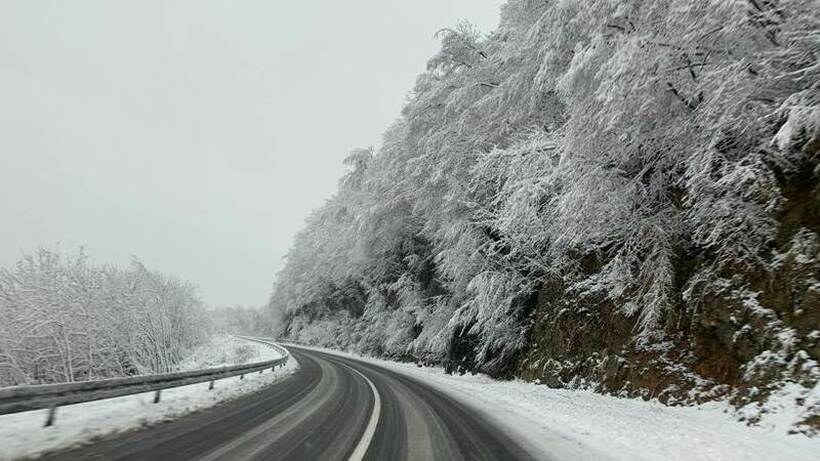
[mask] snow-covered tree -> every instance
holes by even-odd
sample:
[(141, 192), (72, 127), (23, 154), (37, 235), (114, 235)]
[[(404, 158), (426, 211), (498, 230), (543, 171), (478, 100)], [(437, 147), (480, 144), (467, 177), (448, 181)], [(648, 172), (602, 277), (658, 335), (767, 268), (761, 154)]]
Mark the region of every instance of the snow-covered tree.
[(136, 260), (127, 268), (93, 265), (83, 251), (75, 255), (63, 255), (53, 250), (41, 248), (35, 254), (27, 255), (12, 268), (0, 270), (0, 384), (68, 382), (134, 374), (172, 371), (188, 351), (202, 340), (208, 322), (194, 286), (149, 270)]
[[(546, 286), (560, 286), (571, 310), (587, 311), (590, 305), (608, 306), (632, 328), (628, 343), (643, 351), (688, 350), (686, 335), (700, 327), (702, 304), (717, 296), (701, 285), (724, 286), (726, 303), (773, 272), (773, 252), (785, 252), (795, 234), (820, 232), (816, 219), (820, 109), (820, 14), (817, 0), (727, 0), (561, 1), (510, 0), (503, 6), (499, 28), (486, 36), (465, 23), (438, 32), (442, 47), (420, 75), (399, 120), (386, 131), (380, 151), (354, 150), (337, 194), (311, 216), (296, 241), (277, 280), (270, 307), (283, 315), (282, 334), (320, 341), (394, 356), (407, 355), (505, 374), (529, 344), (533, 317)], [(723, 321), (749, 312), (743, 306), (712, 314)], [(801, 330), (809, 349), (811, 325)]]

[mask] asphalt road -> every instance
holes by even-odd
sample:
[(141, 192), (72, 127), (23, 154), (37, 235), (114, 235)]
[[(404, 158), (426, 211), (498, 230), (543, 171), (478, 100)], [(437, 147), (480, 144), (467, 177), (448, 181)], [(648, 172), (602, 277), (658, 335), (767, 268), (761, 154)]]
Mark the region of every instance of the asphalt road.
[(517, 443), (475, 411), (420, 381), (369, 363), (306, 349), (288, 347), (301, 366), (292, 376), (253, 394), (166, 423), (104, 439), (80, 448), (48, 455), (43, 459), (76, 460), (333, 460), (504, 460), (533, 459)]

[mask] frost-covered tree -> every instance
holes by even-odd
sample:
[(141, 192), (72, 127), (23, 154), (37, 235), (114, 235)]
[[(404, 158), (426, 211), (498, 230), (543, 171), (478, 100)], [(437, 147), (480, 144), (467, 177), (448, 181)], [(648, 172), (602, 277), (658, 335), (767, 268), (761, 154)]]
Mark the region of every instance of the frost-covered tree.
[(127, 268), (94, 265), (82, 251), (75, 255), (64, 255), (50, 249), (40, 249), (34, 254), (26, 255), (12, 268), (0, 270), (0, 385), (68, 382), (134, 374), (172, 371), (188, 351), (202, 340), (208, 322), (194, 286), (147, 269), (136, 260)]
[[(398, 121), (386, 131), (380, 151), (354, 150), (337, 194), (311, 216), (296, 241), (278, 278), (270, 306), (283, 316), (283, 335), (394, 356), (406, 355), (499, 374), (511, 373), (535, 339), (532, 326), (559, 324), (574, 314), (628, 326), (618, 350), (601, 350), (600, 354), (622, 354), (622, 342), (642, 357), (652, 355), (667, 363), (674, 352), (694, 366), (705, 349), (732, 348), (733, 322), (766, 323), (758, 343), (738, 348), (729, 369), (778, 343), (776, 332), (786, 328), (786, 314), (749, 309), (748, 290), (772, 290), (776, 255), (802, 250), (802, 262), (814, 257), (806, 235), (820, 232), (817, 214), (820, 22), (817, 0), (731, 0), (560, 1), (510, 0), (502, 7), (499, 28), (486, 36), (465, 23), (438, 32), (442, 45), (416, 83)], [(792, 277), (789, 297), (812, 300), (811, 270), (803, 266)], [(811, 331), (820, 327), (809, 319), (796, 321), (804, 350), (812, 349)], [(561, 318), (545, 315), (560, 300)], [(722, 305), (706, 313), (705, 304)]]

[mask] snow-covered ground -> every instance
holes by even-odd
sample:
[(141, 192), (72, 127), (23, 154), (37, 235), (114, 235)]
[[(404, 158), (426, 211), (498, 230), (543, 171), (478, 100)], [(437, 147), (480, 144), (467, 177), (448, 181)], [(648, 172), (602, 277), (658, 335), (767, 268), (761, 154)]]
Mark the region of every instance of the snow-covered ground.
[[(267, 370), (262, 373), (250, 373), (240, 380), (238, 376), (217, 381), (213, 390), (209, 391), (207, 382), (162, 391), (161, 403), (153, 404), (153, 392), (61, 407), (57, 410), (56, 425), (44, 429), (47, 410), (40, 410), (8, 415), (0, 415), (0, 460), (9, 460), (24, 457), (33, 457), (46, 452), (78, 445), (101, 436), (149, 425), (178, 417), (257, 390), (289, 375), (298, 365), (292, 357), (285, 366), (274, 371)], [(212, 344), (197, 352), (185, 365), (184, 369), (195, 369), (234, 363), (272, 360), (280, 356), (278, 352), (262, 344), (225, 337), (217, 337)], [(208, 357), (224, 358), (223, 362), (215, 361)], [(214, 355), (209, 356), (209, 349)]]
[(238, 339), (229, 335), (216, 335), (211, 338), (210, 342), (204, 344), (192, 352), (178, 367), (179, 371), (186, 371), (216, 367), (226, 365), (232, 365), (269, 360), (279, 357), (278, 353), (270, 348), (254, 342)]
[(748, 426), (738, 421), (726, 403), (714, 403), (693, 407), (669, 407), (657, 402), (612, 397), (585, 391), (554, 389), (522, 381), (498, 381), (483, 375), (446, 375), (440, 367), (418, 367), (412, 364), (385, 361), (341, 352), (318, 349), (324, 351), (365, 360), (419, 379), (436, 387), (455, 398), (478, 408), (516, 438), (549, 459), (682, 460), (820, 460), (820, 438), (810, 438), (801, 434), (790, 435), (786, 433), (789, 424), (764, 424), (760, 426)]

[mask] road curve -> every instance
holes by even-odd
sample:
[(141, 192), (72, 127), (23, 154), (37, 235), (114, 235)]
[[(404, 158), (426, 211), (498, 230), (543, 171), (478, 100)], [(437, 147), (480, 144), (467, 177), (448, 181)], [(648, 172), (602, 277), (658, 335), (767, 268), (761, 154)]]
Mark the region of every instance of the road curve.
[(110, 437), (76, 449), (49, 454), (42, 459), (67, 460), (192, 460), (435, 460), (524, 460), (533, 458), (503, 432), (484, 419), (479, 413), (418, 380), (373, 364), (313, 350), (288, 347), (301, 366), (293, 375), (260, 391), (181, 418), (144, 429)]

